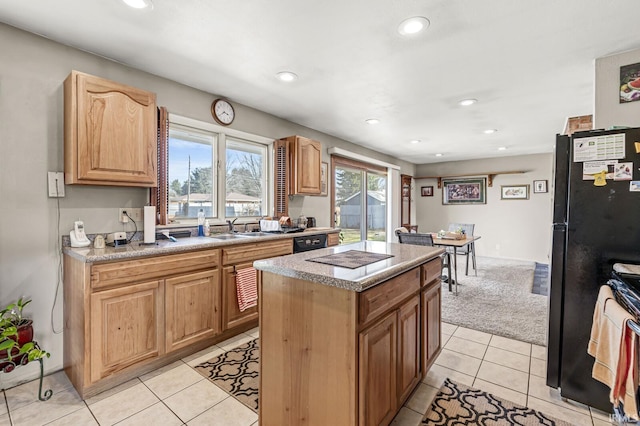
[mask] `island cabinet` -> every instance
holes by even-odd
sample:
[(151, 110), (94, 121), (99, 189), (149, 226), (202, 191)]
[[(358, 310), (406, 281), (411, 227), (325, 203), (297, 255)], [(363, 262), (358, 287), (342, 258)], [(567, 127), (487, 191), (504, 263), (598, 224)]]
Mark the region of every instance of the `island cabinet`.
[(157, 186), (157, 120), (156, 97), (153, 93), (73, 70), (64, 83), (64, 124), (65, 184), (79, 184), (151, 187)]
[(219, 279), (220, 249), (213, 249), (145, 258), (98, 263), (85, 263), (68, 255), (64, 257), (65, 276), (64, 281), (64, 364), (67, 374), (81, 396), (85, 398), (152, 369), (212, 344), (215, 338), (221, 335), (220, 313), (221, 309)]
[(423, 349), (421, 361), (423, 376), (427, 373), (429, 369), (441, 351), (441, 276), (442, 264), (441, 260), (430, 262), (423, 266), (423, 287), (421, 293), (421, 345)]
[(222, 298), (223, 302), (222, 309), (222, 324), (223, 330), (231, 330), (250, 323), (257, 325), (258, 315), (258, 308), (257, 306), (241, 311), (238, 302), (236, 279), (236, 272), (246, 268), (251, 268), (254, 261), (256, 260), (291, 254), (293, 250), (292, 240), (286, 240), (265, 242), (250, 244), (246, 244), (235, 247), (225, 248), (222, 251)]
[[(423, 263), (360, 291), (325, 284), (330, 278), (319, 278), (301, 273), (279, 273), (277, 269), (258, 265), (262, 275), (260, 290), (260, 357), (261, 361), (259, 415), (260, 425), (386, 425), (390, 423), (426, 373), (429, 364), (424, 362), (428, 342), (439, 344), (439, 310), (435, 311), (439, 298), (433, 291), (440, 283), (441, 249), (433, 249), (435, 253)], [(313, 268), (302, 258), (303, 268)], [(430, 347), (432, 357), (438, 349)], [(426, 287), (424, 279), (430, 280)]]

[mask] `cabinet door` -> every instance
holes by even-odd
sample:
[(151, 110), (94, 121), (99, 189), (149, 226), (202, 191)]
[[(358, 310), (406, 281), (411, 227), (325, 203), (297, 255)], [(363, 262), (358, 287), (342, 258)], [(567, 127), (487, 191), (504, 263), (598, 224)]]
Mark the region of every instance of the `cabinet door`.
[(340, 240), (339, 233), (329, 233), (331, 234), (327, 234), (327, 246), (329, 247), (339, 245)]
[(396, 384), (397, 380), (397, 312), (394, 311), (372, 326), (359, 334), (359, 426), (389, 424), (395, 415), (397, 404), (397, 389)]
[(246, 309), (243, 313), (239, 310), (237, 297), (235, 269), (239, 270), (245, 268), (252, 267), (253, 262), (247, 262), (223, 268), (222, 297), (223, 304), (222, 309), (222, 324), (223, 330), (228, 330), (258, 319), (258, 306)]
[(441, 349), (441, 283), (438, 279), (434, 284), (424, 290), (421, 299), (422, 313), (421, 317), (422, 323), (422, 371), (425, 376)]
[(93, 293), (91, 295), (91, 381), (94, 382), (126, 367), (144, 360), (156, 357), (164, 352), (163, 327), (164, 310), (162, 289), (162, 281), (151, 281)]
[(76, 85), (69, 90), (65, 87), (65, 122), (65, 151), (65, 170), (65, 183), (157, 187), (157, 115), (155, 94), (108, 80), (74, 71), (65, 84)]
[(417, 294), (398, 309), (398, 389), (399, 405), (402, 405), (405, 400), (413, 390), (415, 386), (421, 379), (420, 361), (420, 296)]
[(165, 280), (166, 344), (166, 351), (169, 352), (189, 345), (195, 342), (212, 337), (220, 332), (220, 319), (218, 269), (208, 271), (179, 276)]
[(294, 186), (291, 191), (293, 194), (312, 195), (320, 195), (321, 191), (321, 143), (313, 140), (302, 137), (296, 137), (293, 152), (293, 160), (294, 164), (293, 171), (294, 175), (291, 182)]

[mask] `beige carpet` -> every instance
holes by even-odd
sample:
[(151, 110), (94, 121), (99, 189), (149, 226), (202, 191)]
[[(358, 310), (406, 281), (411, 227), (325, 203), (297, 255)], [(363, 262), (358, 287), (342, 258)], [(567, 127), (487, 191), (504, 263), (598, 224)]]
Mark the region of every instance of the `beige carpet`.
[(259, 380), (258, 374), (259, 362), (259, 352), (258, 339), (249, 342), (196, 366), (195, 369), (201, 374), (255, 412), (258, 410)]
[(545, 346), (546, 342), (548, 310), (548, 296), (531, 293), (534, 276), (535, 262), (531, 262), (483, 257), (477, 257), (477, 278), (470, 269), (470, 276), (464, 276), (464, 256), (459, 256), (458, 275), (459, 283), (457, 296), (448, 291), (448, 284), (443, 283), (442, 292), (442, 320), (445, 322), (505, 337)]
[(454, 426), (464, 425), (469, 426), (477, 425), (488, 426), (510, 426), (514, 425), (531, 426), (571, 426), (571, 424), (544, 414), (540, 412), (496, 397), (486, 392), (465, 386), (446, 379), (424, 417), (422, 423), (424, 425), (437, 426), (441, 425)]

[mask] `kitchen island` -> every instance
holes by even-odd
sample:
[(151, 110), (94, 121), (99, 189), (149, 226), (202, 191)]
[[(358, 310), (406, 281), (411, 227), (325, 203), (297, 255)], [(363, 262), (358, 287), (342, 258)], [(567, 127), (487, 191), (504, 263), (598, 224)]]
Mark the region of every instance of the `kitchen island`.
[(427, 372), (440, 350), (440, 294), (441, 256), (444, 250), (440, 248), (379, 242), (361, 242), (352, 244), (253, 262), (259, 272), (260, 382), (259, 416), (261, 425), (376, 425), (389, 423)]

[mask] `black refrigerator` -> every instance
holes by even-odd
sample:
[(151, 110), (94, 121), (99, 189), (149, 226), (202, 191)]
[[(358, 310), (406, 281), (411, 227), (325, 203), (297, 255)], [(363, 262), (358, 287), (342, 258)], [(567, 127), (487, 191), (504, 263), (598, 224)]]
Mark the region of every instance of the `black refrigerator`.
[(562, 396), (608, 412), (613, 410), (608, 396), (609, 388), (590, 377), (594, 359), (587, 352), (594, 307), (600, 286), (606, 283), (616, 262), (640, 263), (640, 192), (630, 192), (631, 181), (607, 179), (605, 186), (594, 186), (595, 180), (583, 180), (583, 167), (593, 166), (592, 160), (615, 159), (620, 163), (633, 163), (629, 170), (608, 160), (607, 170), (621, 178), (631, 176), (632, 180), (640, 180), (640, 154), (636, 153), (635, 142), (640, 143), (640, 128), (619, 130), (580, 132), (570, 136), (558, 135), (556, 141), (555, 173), (550, 282), (547, 385), (559, 389)]

